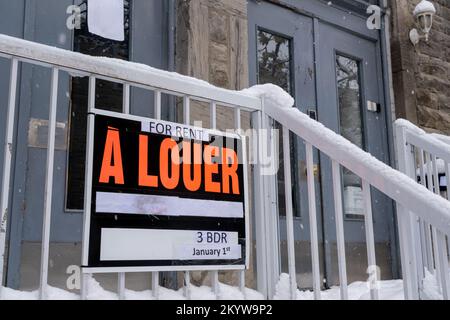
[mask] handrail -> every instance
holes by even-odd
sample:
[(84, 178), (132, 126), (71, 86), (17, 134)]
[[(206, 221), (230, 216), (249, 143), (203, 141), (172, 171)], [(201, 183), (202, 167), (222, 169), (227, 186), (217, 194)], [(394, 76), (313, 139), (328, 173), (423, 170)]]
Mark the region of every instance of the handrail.
[(272, 118), (288, 128), (307, 142), (311, 144), (348, 169), (365, 180), (370, 184), (409, 210), (414, 211), (417, 215), (433, 224), (446, 234), (450, 234), (450, 202), (435, 194), (413, 180), (406, 175), (392, 168), (351, 143), (347, 140), (306, 115), (295, 108), (283, 108), (274, 103), (266, 102), (263, 110)]
[(261, 110), (261, 100), (236, 91), (216, 87), (204, 81), (151, 67), (147, 65), (109, 58), (91, 56), (25, 40), (0, 34), (0, 55), (11, 56), (23, 60), (30, 61), (34, 64), (50, 66), (66, 71), (85, 76), (93, 75), (101, 79), (112, 79), (116, 82), (125, 82), (137, 86), (143, 86), (149, 89), (156, 89), (176, 95), (183, 94), (202, 101), (212, 100), (224, 105), (238, 106), (245, 109), (256, 110)]

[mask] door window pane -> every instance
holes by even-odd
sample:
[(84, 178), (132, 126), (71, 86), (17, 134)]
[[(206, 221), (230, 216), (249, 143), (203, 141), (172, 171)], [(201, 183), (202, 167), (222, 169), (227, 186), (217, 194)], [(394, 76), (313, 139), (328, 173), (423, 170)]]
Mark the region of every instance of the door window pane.
[[(340, 134), (357, 146), (364, 149), (363, 126), (361, 103), (361, 90), (360, 79), (359, 62), (353, 59), (340, 55), (336, 55), (336, 74), (338, 91), (339, 109)], [(344, 203), (345, 218), (362, 219), (364, 212), (361, 179), (356, 175), (343, 167)]]
[(264, 31), (260, 30), (258, 32), (258, 83), (272, 83), (279, 86), (292, 95), (291, 88), (291, 64), (290, 43), (290, 39)]
[[(258, 30), (258, 84), (271, 83), (277, 85), (293, 96), (292, 83), (292, 72), (291, 39), (263, 30)], [(279, 168), (277, 176), (278, 200), (279, 215), (284, 216), (286, 211), (283, 158), (283, 150), (281, 125), (275, 123), (275, 128), (279, 130)], [(300, 216), (297, 194), (298, 186), (297, 164), (296, 157), (297, 153), (295, 145), (296, 143), (296, 138), (291, 132), (290, 139), (291, 171), (291, 177), (293, 184), (292, 188), (293, 210), (295, 216)]]

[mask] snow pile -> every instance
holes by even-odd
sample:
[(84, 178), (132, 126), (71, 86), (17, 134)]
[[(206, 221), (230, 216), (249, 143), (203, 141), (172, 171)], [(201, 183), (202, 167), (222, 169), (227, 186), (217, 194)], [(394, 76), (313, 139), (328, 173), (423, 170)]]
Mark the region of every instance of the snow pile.
[(426, 133), (425, 131), (416, 126), (412, 123), (409, 121), (405, 119), (400, 118), (394, 121), (395, 126), (400, 127), (402, 127), (411, 131), (419, 135), (425, 135)]
[(242, 90), (240, 92), (247, 95), (259, 98), (264, 98), (267, 103), (271, 103), (283, 108), (289, 108), (293, 106), (295, 101), (288, 93), (278, 86), (269, 83), (269, 84), (256, 85), (250, 88)]
[[(404, 299), (403, 282), (402, 280), (388, 280), (384, 281), (380, 281), (379, 295), (381, 300), (400, 300)], [(370, 290), (367, 282), (357, 281), (348, 285), (348, 294), (350, 300), (370, 300)], [(276, 286), (276, 292), (274, 298), (276, 300), (286, 300), (290, 299), (290, 294), (289, 275), (284, 273), (280, 275), (280, 279)], [(321, 299), (326, 300), (340, 300), (340, 288), (336, 286), (327, 290), (321, 291)], [(297, 300), (314, 300), (314, 295), (313, 291), (304, 290), (306, 291), (297, 290)]]
[[(199, 287), (191, 285), (190, 288), (191, 299), (196, 300), (261, 300), (265, 297), (260, 293), (252, 289), (245, 288), (245, 297), (239, 288), (228, 285), (223, 283), (219, 283), (219, 292), (217, 298), (210, 287), (204, 286)], [(103, 289), (98, 281), (91, 277), (88, 282), (87, 287), (88, 289), (87, 300), (118, 300), (117, 292), (113, 292)], [(21, 291), (8, 288), (2, 287), (0, 300), (37, 300), (39, 296), (38, 291)], [(47, 299), (52, 300), (80, 300), (80, 295), (58, 288), (48, 286), (47, 293)], [(159, 289), (159, 300), (185, 300), (184, 291), (184, 287), (177, 290), (173, 290), (161, 287)], [(125, 289), (125, 300), (153, 300), (154, 298), (151, 290), (137, 291)]]
[[(379, 282), (379, 299), (384, 300), (404, 300), (404, 295), (403, 280), (383, 280)], [(437, 284), (436, 277), (426, 270), (426, 275), (423, 281), (424, 289), (422, 298), (432, 300), (442, 300), (440, 289)], [(370, 300), (370, 290), (367, 282), (357, 281), (348, 285), (348, 292), (349, 300)], [(290, 283), (288, 274), (284, 273), (280, 275), (280, 279), (276, 286), (275, 300), (290, 300)], [(327, 290), (321, 291), (321, 298), (324, 300), (340, 300), (340, 290), (338, 285)], [(314, 300), (314, 295), (313, 291), (305, 291), (297, 290), (297, 300)]]

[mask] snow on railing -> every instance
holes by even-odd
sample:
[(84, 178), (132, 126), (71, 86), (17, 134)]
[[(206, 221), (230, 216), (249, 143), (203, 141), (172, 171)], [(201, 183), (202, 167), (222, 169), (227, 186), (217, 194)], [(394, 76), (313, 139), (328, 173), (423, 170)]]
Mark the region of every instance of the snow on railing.
[[(448, 260), (449, 254), (449, 248), (448, 239), (450, 234), (446, 228), (449, 224), (444, 221), (440, 223), (430, 219), (430, 212), (412, 208), (400, 207), (401, 215), (409, 218), (399, 221), (399, 229), (411, 232), (410, 239), (404, 254), (410, 266), (406, 271), (414, 299), (424, 294), (424, 280), (428, 272), (435, 276), (438, 288), (444, 299), (449, 299), (450, 291), (449, 266)], [(404, 119), (398, 119), (395, 123), (399, 169), (431, 192), (448, 200), (450, 199), (448, 184), (450, 157), (450, 145), (445, 142), (445, 137), (441, 135), (429, 134)]]

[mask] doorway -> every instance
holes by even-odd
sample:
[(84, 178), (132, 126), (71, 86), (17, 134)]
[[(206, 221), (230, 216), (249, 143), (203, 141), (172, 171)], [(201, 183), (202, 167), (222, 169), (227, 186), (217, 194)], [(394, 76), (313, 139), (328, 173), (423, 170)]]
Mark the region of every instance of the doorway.
[[(275, 83), (295, 97), (295, 107), (317, 120), (384, 162), (389, 163), (389, 144), (387, 114), (389, 110), (385, 104), (383, 74), (379, 31), (367, 29), (365, 12), (351, 11), (316, 0), (303, 1), (248, 1), (249, 36), (249, 67), (251, 84)], [(317, 151), (314, 155), (314, 167), (317, 215), (320, 249), (320, 271), (324, 288), (339, 284), (331, 166), (331, 162), (327, 156)], [(292, 192), (294, 212), (294, 227), (297, 279), (299, 288), (312, 288), (311, 258), (305, 161), (305, 149), (303, 141), (291, 136)], [(361, 183), (360, 179), (351, 172), (343, 168), (341, 173), (348, 282), (367, 280), (367, 263)], [(394, 277), (396, 267), (396, 258), (393, 231), (393, 204), (389, 199), (376, 190), (372, 188), (372, 201), (377, 263), (382, 278), (386, 279)], [(278, 223), (280, 251), (280, 272), (287, 272), (287, 256), (283, 170), (281, 166), (278, 175)]]

